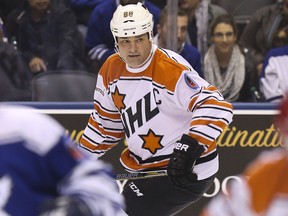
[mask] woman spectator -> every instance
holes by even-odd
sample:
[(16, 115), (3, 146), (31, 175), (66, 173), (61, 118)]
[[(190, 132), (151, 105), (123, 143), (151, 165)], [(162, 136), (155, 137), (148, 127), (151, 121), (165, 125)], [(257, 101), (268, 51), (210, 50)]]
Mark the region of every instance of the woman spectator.
[(254, 88), (258, 89), (257, 73), (242, 51), (240, 46), (237, 43), (237, 30), (232, 17), (228, 14), (218, 16), (214, 21), (211, 27), (211, 40), (212, 44), (205, 55), (204, 60), (204, 77), (208, 82), (217, 87), (227, 101), (232, 102), (239, 101), (246, 102), (253, 101), (254, 96), (252, 91)]

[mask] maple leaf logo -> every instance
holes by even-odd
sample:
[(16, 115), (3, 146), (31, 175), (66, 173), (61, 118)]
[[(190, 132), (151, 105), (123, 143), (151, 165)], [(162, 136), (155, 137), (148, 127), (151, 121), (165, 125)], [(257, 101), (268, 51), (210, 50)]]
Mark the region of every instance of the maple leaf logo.
[(144, 142), (142, 146), (142, 148), (149, 150), (152, 154), (155, 154), (157, 151), (158, 150), (163, 148), (162, 144), (161, 146), (161, 141), (163, 137), (163, 135), (156, 135), (150, 128), (148, 132), (148, 133), (144, 135), (139, 135), (140, 137)]
[(116, 92), (112, 93), (112, 97), (115, 105), (119, 111), (120, 111), (126, 107), (124, 103), (124, 99), (126, 95), (125, 94), (121, 94), (118, 89), (116, 86), (115, 91)]

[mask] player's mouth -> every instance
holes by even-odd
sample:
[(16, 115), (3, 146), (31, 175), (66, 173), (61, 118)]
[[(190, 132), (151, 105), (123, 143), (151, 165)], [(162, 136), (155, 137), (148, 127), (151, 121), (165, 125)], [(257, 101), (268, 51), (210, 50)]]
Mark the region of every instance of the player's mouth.
[(138, 54), (134, 54), (132, 55), (128, 55), (128, 57), (133, 58), (139, 57), (139, 55)]

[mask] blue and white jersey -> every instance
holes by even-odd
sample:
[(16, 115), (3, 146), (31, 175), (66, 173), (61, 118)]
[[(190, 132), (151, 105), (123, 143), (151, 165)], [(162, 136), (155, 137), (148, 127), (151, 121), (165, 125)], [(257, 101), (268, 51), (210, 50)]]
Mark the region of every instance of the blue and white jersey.
[(0, 123), (1, 127), (0, 132), (0, 215), (29, 216), (39, 215), (39, 209), (41, 204), (49, 199), (53, 199), (60, 196), (66, 196), (75, 195), (84, 201), (91, 209), (94, 215), (121, 215), (123, 205), (123, 199), (119, 192), (116, 182), (112, 178), (112, 173), (110, 167), (100, 161), (92, 161), (85, 158), (75, 149), (75, 145), (65, 133), (65, 129), (49, 116), (41, 114), (35, 109), (13, 106), (8, 106), (4, 105), (0, 107)]
[(267, 101), (272, 102), (279, 102), (283, 98), (288, 89), (288, 46), (284, 46), (286, 47), (281, 47), (272, 49), (268, 52), (265, 58), (261, 75), (260, 82), (260, 88), (265, 97)]

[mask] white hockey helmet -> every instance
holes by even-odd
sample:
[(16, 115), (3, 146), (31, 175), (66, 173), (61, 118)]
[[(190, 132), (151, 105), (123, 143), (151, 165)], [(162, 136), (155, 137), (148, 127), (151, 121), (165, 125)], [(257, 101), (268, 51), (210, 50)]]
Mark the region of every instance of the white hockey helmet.
[(143, 6), (141, 2), (136, 3), (138, 4), (129, 4), (124, 6), (120, 5), (117, 8), (113, 15), (113, 17), (110, 23), (111, 32), (112, 32), (115, 42), (117, 42), (116, 37), (128, 37), (141, 35), (147, 33), (149, 33), (149, 39), (152, 40), (153, 32), (152, 34), (153, 28), (153, 15)]

